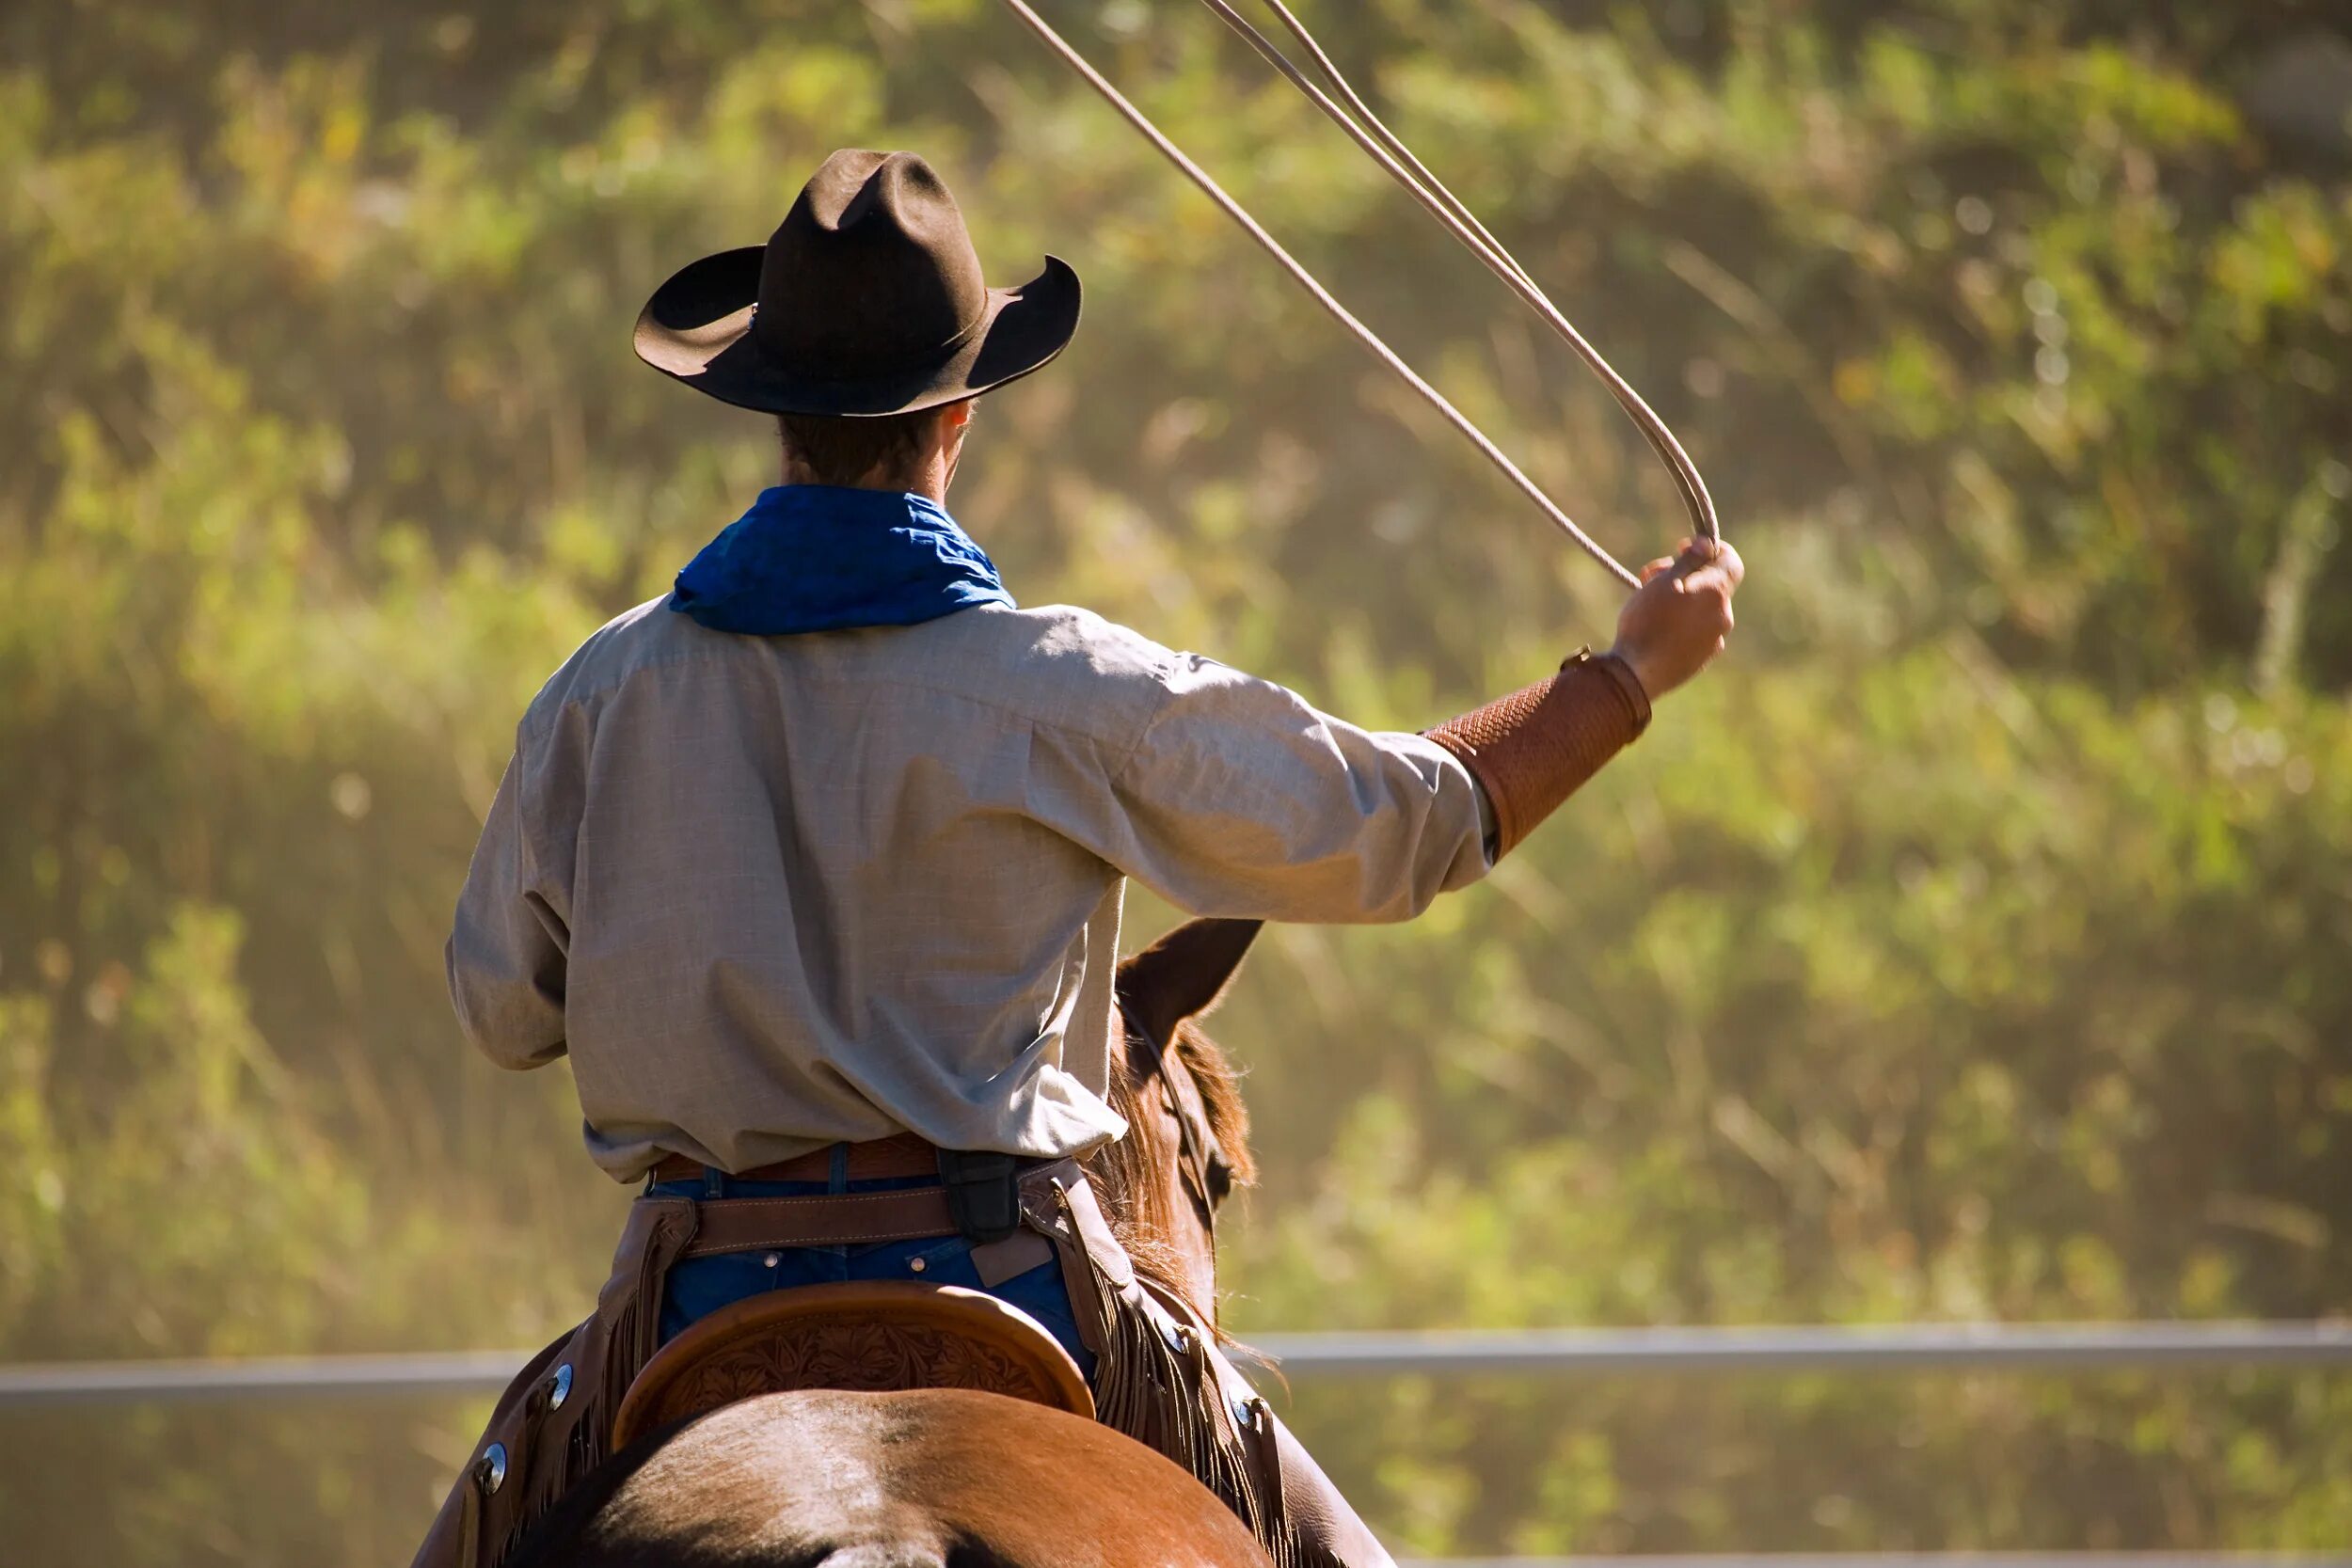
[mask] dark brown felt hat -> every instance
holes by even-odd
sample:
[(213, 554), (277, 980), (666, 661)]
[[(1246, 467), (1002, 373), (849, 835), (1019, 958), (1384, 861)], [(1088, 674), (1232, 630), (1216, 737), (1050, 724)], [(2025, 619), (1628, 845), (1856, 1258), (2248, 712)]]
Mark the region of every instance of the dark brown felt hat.
[(1079, 318), (1080, 282), (1072, 267), (1049, 255), (1042, 274), (1015, 289), (989, 289), (955, 200), (931, 166), (917, 154), (850, 150), (834, 152), (812, 177), (768, 244), (707, 256), (675, 274), (653, 294), (635, 325), (634, 349), (648, 364), (722, 401), (760, 411), (834, 416), (882, 416), (935, 406), (999, 387), (1049, 362), (1072, 339)]

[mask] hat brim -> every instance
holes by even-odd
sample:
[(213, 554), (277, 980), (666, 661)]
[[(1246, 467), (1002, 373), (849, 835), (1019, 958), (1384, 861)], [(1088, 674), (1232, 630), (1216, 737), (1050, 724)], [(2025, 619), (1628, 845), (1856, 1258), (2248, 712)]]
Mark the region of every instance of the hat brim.
[(1066, 347), (1078, 325), (1081, 289), (1075, 271), (1059, 259), (1048, 255), (1042, 274), (1017, 288), (990, 290), (982, 321), (968, 337), (930, 363), (856, 380), (803, 375), (765, 354), (750, 332), (764, 251), (755, 245), (708, 256), (681, 269), (657, 290), (637, 319), (634, 350), (644, 362), (702, 392), (739, 406), (766, 412), (870, 418), (911, 412), (977, 395), (1041, 369)]

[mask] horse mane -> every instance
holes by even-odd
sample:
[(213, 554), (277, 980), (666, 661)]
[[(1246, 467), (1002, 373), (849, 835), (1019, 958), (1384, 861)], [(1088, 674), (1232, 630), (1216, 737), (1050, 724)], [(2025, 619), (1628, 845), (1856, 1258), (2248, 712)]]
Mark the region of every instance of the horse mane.
[[(1102, 1193), (1106, 1221), (1140, 1273), (1163, 1289), (1191, 1303), (1205, 1322), (1216, 1323), (1216, 1303), (1193, 1300), (1170, 1205), (1189, 1198), (1176, 1171), (1180, 1147), (1167, 1118), (1171, 1111), (1159, 1074), (1159, 1047), (1121, 1010), (1123, 1049), (1111, 1075), (1110, 1104), (1128, 1122), (1130, 1132), (1086, 1158), (1086, 1169)], [(1212, 1134), (1224, 1153), (1236, 1186), (1252, 1183), (1258, 1171), (1248, 1143), (1249, 1119), (1240, 1087), (1240, 1072), (1219, 1046), (1189, 1018), (1177, 1023), (1169, 1046), (1198, 1085)]]

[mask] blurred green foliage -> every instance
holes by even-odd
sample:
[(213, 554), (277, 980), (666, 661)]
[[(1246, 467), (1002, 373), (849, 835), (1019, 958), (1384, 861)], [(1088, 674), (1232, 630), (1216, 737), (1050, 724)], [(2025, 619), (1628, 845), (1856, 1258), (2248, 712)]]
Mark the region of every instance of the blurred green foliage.
[[(1240, 1327), (2324, 1315), (2352, 1306), (2352, 562), (2338, 546), (2352, 487), (2352, 186), (2342, 150), (2275, 133), (2252, 87), (2280, 54), (2326, 48), (2321, 5), (2281, 0), (1353, 0), (1311, 11), (1411, 138), (1685, 434), (1753, 567), (1734, 656), (1486, 886), (1399, 930), (1277, 932), (1217, 1029), (1248, 1064), (1268, 1175), (1228, 1260)], [(626, 329), (651, 285), (701, 251), (758, 239), (833, 146), (914, 146), (949, 171), (995, 277), (1014, 281), (1050, 246), (1088, 277), (1088, 325), (1057, 369), (987, 403), (956, 504), (1027, 601), (1072, 600), (1287, 682), (1359, 721), (1418, 727), (1607, 636), (1614, 594), (986, 0), (623, 0), (290, 8), (245, 0), (22, 0), (0, 17), (0, 1351), (23, 1358), (534, 1344), (584, 1308), (623, 1197), (582, 1159), (564, 1076), (500, 1077), (459, 1045), (438, 978), (445, 917), (523, 702), (581, 634), (665, 581), (771, 471), (769, 432), (638, 368)], [(2203, 1376), (1359, 1386), (1301, 1395), (1295, 1418), (1366, 1512), (1412, 1551), (2352, 1545), (2352, 1382), (2255, 1372)], [(1195, 8), (1063, 0), (1050, 8), (1181, 139), (1624, 555), (1672, 543), (1672, 495), (1597, 389), (1364, 161)], [(0, 1419), (0, 1524), (30, 1560), (155, 1564), (402, 1561), (480, 1411), (427, 1404)]]

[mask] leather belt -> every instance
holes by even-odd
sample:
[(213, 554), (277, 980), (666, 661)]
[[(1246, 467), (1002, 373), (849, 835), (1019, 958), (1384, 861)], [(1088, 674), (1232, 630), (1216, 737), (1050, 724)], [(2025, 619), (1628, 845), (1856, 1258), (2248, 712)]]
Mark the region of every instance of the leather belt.
[[(938, 1150), (932, 1144), (915, 1134), (905, 1132), (880, 1139), (824, 1148), (792, 1159), (726, 1174), (737, 1180), (764, 1181), (827, 1181), (832, 1176), (834, 1148), (846, 1147), (848, 1153), (848, 1180), (895, 1179), (939, 1175)], [(655, 1165), (652, 1175), (659, 1182), (702, 1180), (706, 1166), (684, 1155), (669, 1154)]]
[[(849, 1245), (955, 1235), (959, 1230), (943, 1186), (888, 1192), (757, 1198), (720, 1198), (695, 1201), (693, 1237), (679, 1256), (684, 1258), (820, 1245)], [(1057, 1180), (1072, 1191), (1084, 1187), (1084, 1177), (1074, 1161), (1041, 1161), (1021, 1172), (1025, 1196), (1033, 1204), (1041, 1203), (1049, 1183)]]
[(680, 1256), (689, 1259), (719, 1254), (807, 1246), (859, 1244), (954, 1235), (958, 1231), (943, 1188), (931, 1187), (895, 1192), (762, 1198), (723, 1198), (696, 1203), (696, 1232)]

